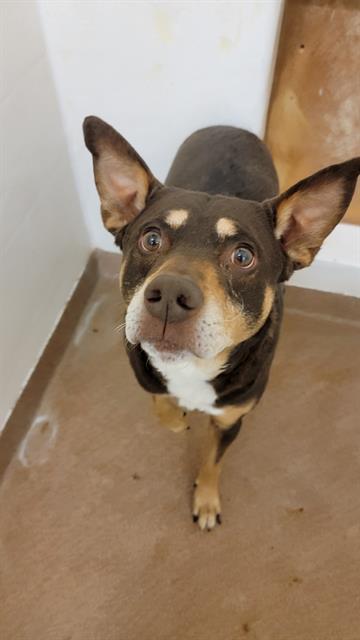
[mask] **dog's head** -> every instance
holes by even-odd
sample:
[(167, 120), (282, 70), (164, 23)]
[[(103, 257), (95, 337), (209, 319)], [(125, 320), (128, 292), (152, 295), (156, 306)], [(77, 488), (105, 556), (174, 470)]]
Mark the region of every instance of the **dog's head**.
[(360, 169), (360, 158), (329, 167), (300, 182), (281, 195), (262, 203), (163, 186), (152, 174), (144, 162), (120, 134), (97, 117), (87, 117), (84, 123), (85, 142), (93, 157), (96, 186), (100, 197), (103, 222), (123, 251), (120, 284), (127, 307), (126, 320), (126, 336), (129, 343), (145, 345), (166, 357), (178, 357), (189, 352), (200, 358), (211, 358), (253, 336), (265, 322), (271, 310), (278, 283), (287, 279), (294, 270), (308, 266), (318, 251), (324, 239), (342, 218), (350, 202)]

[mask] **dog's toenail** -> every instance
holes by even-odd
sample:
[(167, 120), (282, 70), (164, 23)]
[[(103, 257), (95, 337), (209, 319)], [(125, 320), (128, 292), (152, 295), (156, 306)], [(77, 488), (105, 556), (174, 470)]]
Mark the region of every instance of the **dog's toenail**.
[(189, 429), (192, 427), (188, 426), (186, 428), (187, 430), (191, 430)]
[(193, 513), (192, 519), (193, 517), (193, 521), (194, 523), (198, 522), (199, 516), (194, 514)]
[(216, 521), (220, 526), (222, 523), (222, 521), (221, 514), (217, 514), (216, 517)]

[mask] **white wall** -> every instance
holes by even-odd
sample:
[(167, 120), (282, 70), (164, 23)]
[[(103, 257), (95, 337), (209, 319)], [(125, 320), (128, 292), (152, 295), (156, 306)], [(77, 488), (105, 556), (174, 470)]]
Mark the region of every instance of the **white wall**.
[(292, 285), (353, 296), (360, 298), (360, 226), (343, 223), (338, 225), (325, 241), (317, 257), (310, 267), (296, 272), (292, 277), (290, 281)]
[(82, 215), (72, 176), (61, 119), (41, 28), (37, 5), (33, 2), (4, 2), (0, 4), (1, 43), (0, 68), (1, 85), (0, 91), (1, 159), (0, 182), (1, 203), (0, 216), (0, 241), (1, 257), (0, 280), (0, 349), (1, 353), (0, 406), (0, 430), (47, 341), (86, 262), (89, 253), (90, 241)]
[(103, 229), (100, 221), (98, 200), (93, 181), (90, 157), (83, 144), (81, 126), (84, 115), (95, 114), (113, 124), (139, 151), (159, 179), (164, 179), (173, 157), (181, 141), (194, 130), (212, 124), (231, 124), (245, 127), (262, 135), (271, 83), (273, 59), (282, 6), (281, 0), (226, 2), (118, 2), (89, 1), (73, 2), (40, 0), (39, 4), (60, 101), (75, 175), (93, 244), (106, 249), (113, 249), (111, 238)]
[[(98, 199), (93, 182), (91, 159), (83, 144), (81, 126), (84, 115), (96, 114), (113, 124), (139, 151), (159, 179), (164, 179), (176, 150), (184, 138), (197, 128), (218, 123), (242, 126), (262, 135), (265, 122), (283, 6), (282, 0), (243, 0), (236, 2), (123, 2), (38, 0), (55, 80), (60, 100), (74, 173), (88, 228), (94, 245), (109, 250), (114, 250), (111, 237), (103, 228), (100, 220)], [(291, 284), (360, 296), (360, 229), (349, 225), (340, 225), (326, 242), (312, 267), (296, 273)]]

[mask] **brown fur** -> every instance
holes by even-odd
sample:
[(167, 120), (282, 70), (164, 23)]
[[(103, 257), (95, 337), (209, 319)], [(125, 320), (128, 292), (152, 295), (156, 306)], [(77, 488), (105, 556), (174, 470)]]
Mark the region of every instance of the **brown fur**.
[(176, 433), (183, 431), (188, 427), (187, 418), (187, 414), (177, 403), (175, 399), (167, 395), (153, 395), (153, 404), (155, 413), (161, 425)]

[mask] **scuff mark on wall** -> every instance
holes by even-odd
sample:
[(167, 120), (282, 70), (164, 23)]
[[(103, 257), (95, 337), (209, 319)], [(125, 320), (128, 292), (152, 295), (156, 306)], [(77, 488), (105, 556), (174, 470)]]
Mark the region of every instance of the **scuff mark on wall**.
[(163, 8), (157, 7), (154, 10), (154, 19), (155, 27), (157, 34), (163, 43), (168, 44), (172, 42), (173, 36), (171, 22), (169, 15)]
[(222, 35), (219, 42), (219, 49), (224, 52), (231, 50), (233, 46), (233, 42), (228, 36)]

